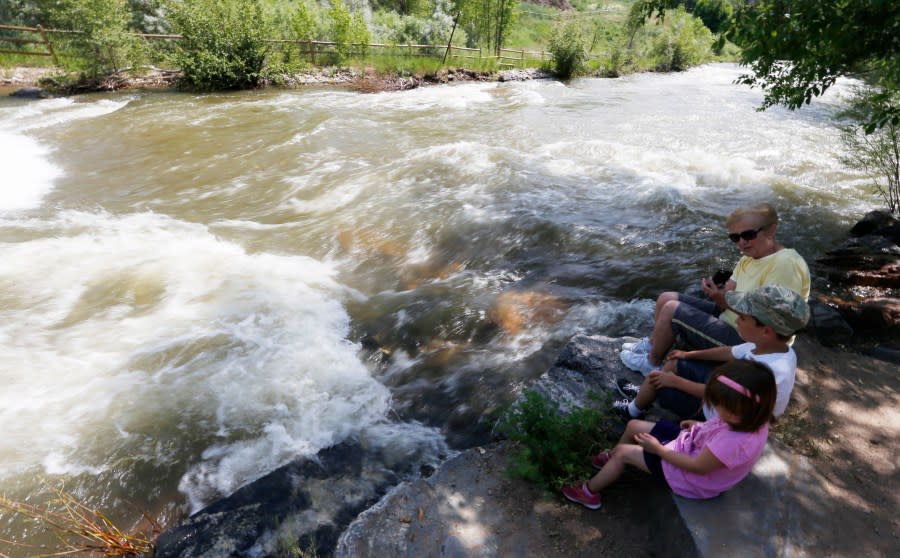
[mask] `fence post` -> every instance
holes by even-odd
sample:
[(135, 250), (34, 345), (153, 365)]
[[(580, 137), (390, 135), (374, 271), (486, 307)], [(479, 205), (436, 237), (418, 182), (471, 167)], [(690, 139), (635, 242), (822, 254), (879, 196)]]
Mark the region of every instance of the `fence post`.
[(315, 65), (315, 46), (312, 40), (313, 39), (308, 39), (309, 54), (310, 58), (310, 63), (311, 65)]
[(447, 47), (444, 54), (441, 65), (443, 66), (445, 64), (447, 57), (450, 52), (452, 43), (453, 36), (460, 16), (460, 12), (457, 13), (454, 19), (454, 22), (448, 42)]
[(59, 65), (56, 55), (54, 51), (51, 43), (42, 25), (38, 24), (37, 28), (48, 50), (51, 55), (54, 65)]
[(524, 48), (521, 52), (521, 66), (524, 70), (526, 64), (525, 63), (525, 51)]

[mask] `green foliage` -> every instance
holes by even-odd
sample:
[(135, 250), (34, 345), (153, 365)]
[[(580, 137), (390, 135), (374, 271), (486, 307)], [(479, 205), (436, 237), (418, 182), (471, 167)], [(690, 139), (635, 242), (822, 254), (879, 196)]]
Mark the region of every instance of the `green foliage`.
[(181, 85), (189, 89), (204, 90), (219, 90), (252, 88), (258, 85), (268, 49), (265, 40), (268, 34), (268, 28), (258, 1), (252, 0), (169, 0), (169, 16), (175, 30), (185, 37), (178, 44), (174, 61), (182, 71)]
[(586, 57), (586, 45), (587, 41), (577, 20), (568, 18), (560, 21), (554, 28), (549, 39), (548, 49), (552, 56), (554, 72), (562, 79), (568, 79), (580, 70)]
[(345, 61), (354, 50), (362, 55), (365, 51), (365, 47), (370, 41), (369, 32), (361, 13), (352, 14), (342, 0), (331, 0), (331, 7), (327, 13), (331, 22), (330, 31), (330, 38), (335, 43), (335, 49), (338, 63)]
[(289, 18), (290, 26), (292, 34), (292, 38), (299, 40), (311, 40), (315, 39), (317, 30), (319, 26), (317, 15), (317, 11), (305, 0), (301, 0), (296, 3), (296, 6)]
[[(891, 213), (900, 213), (900, 127), (889, 121), (879, 128), (867, 134), (865, 130), (865, 123), (871, 121), (873, 111), (877, 110), (878, 104), (871, 99), (878, 92), (870, 90), (858, 89), (850, 101), (847, 108), (838, 115), (844, 120), (840, 128), (842, 143), (846, 152), (841, 158), (841, 162), (849, 167), (863, 172), (873, 182), (875, 193), (879, 194)], [(895, 92), (893, 102), (898, 103), (900, 94)]]
[(590, 456), (600, 450), (608, 441), (603, 434), (603, 429), (606, 425), (606, 415), (597, 408), (579, 408), (564, 416), (546, 397), (534, 391), (528, 391), (520, 404), (508, 413), (500, 429), (509, 439), (520, 442), (521, 451), (509, 461), (506, 473), (514, 478), (522, 478), (539, 484), (550, 490), (554, 490), (583, 476)]
[(733, 14), (733, 8), (731, 3), (727, 0), (698, 0), (695, 5), (692, 11), (693, 15), (699, 18), (710, 31), (714, 33), (718, 33), (726, 29)]
[(893, 93), (900, 89), (900, 58), (896, 41), (900, 34), (900, 2), (829, 0), (768, 0), (742, 5), (736, 10), (731, 39), (742, 48), (742, 60), (753, 72), (740, 77), (741, 82), (762, 89), (765, 93), (762, 109), (779, 104), (795, 110), (826, 91), (840, 75), (859, 74), (880, 89), (870, 97), (871, 109), (863, 128), (868, 132), (887, 124), (900, 125), (900, 108)]
[(682, 71), (708, 60), (712, 57), (711, 47), (713, 40), (712, 34), (699, 19), (686, 13), (683, 8), (668, 12), (662, 33), (653, 42), (653, 54), (658, 58), (657, 69), (663, 71)]
[(131, 14), (126, 0), (58, 0), (48, 6), (46, 13), (53, 26), (80, 31), (75, 34), (67, 35), (64, 40), (67, 52), (71, 55), (65, 59), (71, 67), (84, 73), (86, 77), (93, 78), (136, 65), (142, 60), (142, 44), (133, 36), (128, 34), (128, 27), (131, 21)]
[(498, 54), (505, 44), (518, 12), (519, 0), (453, 0), (453, 11), (460, 14), (460, 24), (464, 28), (469, 39), (469, 47), (484, 47)]
[(0, 4), (0, 23), (15, 25), (33, 26), (37, 24), (41, 23), (41, 9), (38, 1), (32, 0), (3, 0)]

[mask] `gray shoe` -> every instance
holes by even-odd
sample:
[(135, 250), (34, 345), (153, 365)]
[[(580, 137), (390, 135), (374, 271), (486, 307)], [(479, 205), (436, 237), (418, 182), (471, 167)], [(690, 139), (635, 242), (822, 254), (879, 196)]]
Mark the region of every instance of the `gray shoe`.
[(622, 348), (624, 350), (642, 354), (648, 354), (651, 350), (651, 345), (649, 337), (644, 337), (636, 342), (629, 342), (623, 343)]
[(650, 363), (647, 354), (636, 353), (631, 351), (620, 351), (620, 359), (627, 368), (640, 373), (644, 376), (648, 375), (650, 371), (658, 368)]

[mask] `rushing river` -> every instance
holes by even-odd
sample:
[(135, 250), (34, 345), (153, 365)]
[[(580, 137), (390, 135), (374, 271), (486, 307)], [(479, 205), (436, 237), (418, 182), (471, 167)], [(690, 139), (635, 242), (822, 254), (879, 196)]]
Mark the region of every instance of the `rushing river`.
[[(80, 498), (128, 524), (144, 509), (168, 521), (192, 511), (291, 460), (351, 438), (364, 438), (399, 461), (433, 465), (460, 448), (487, 440), (495, 415), (550, 364), (561, 345), (575, 333), (618, 335), (648, 331), (653, 299), (660, 290), (689, 287), (702, 275), (733, 264), (739, 254), (724, 236), (723, 219), (736, 205), (772, 201), (781, 211), (780, 239), (811, 259), (830, 246), (877, 201), (863, 180), (839, 166), (839, 139), (831, 119), (849, 82), (802, 111), (756, 111), (762, 94), (732, 83), (740, 69), (718, 64), (679, 74), (646, 74), (617, 79), (462, 84), (364, 95), (339, 89), (274, 90), (206, 95), (138, 91), (35, 101), (0, 98), (0, 494), (32, 501), (61, 482)], [(7, 515), (0, 516), (0, 539), (30, 540), (34, 527)], [(0, 542), (0, 554), (30, 555)]]

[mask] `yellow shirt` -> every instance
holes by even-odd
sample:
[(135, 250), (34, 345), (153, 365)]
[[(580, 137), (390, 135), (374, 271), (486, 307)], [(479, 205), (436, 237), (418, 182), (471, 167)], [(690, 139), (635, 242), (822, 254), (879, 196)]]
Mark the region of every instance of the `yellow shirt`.
[[(802, 295), (805, 299), (809, 297), (810, 289), (810, 279), (808, 267), (804, 259), (794, 249), (782, 249), (761, 259), (756, 259), (745, 256), (740, 259), (733, 272), (731, 279), (736, 282), (736, 292), (746, 292), (768, 284), (774, 284), (789, 288)], [(736, 328), (737, 316), (732, 310), (725, 310), (719, 318)]]

